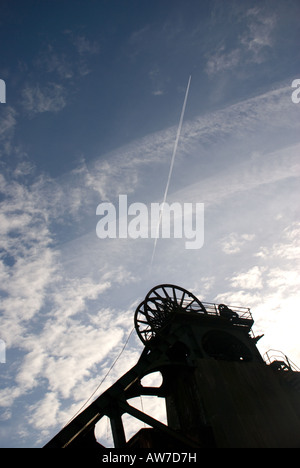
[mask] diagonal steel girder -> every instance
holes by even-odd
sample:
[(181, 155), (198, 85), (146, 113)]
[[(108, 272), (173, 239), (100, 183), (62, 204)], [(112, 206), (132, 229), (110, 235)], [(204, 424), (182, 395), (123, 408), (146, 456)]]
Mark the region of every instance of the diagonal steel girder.
[(126, 443), (124, 430), (121, 418), (122, 414), (127, 413), (183, 443), (191, 447), (197, 448), (199, 446), (193, 441), (150, 416), (129, 405), (126, 399), (145, 394), (162, 396), (162, 390), (159, 388), (145, 388), (140, 385), (140, 380), (146, 375), (160, 369), (165, 366), (177, 364), (168, 359), (166, 352), (170, 344), (170, 340), (158, 343), (160, 344), (154, 348), (145, 348), (138, 362), (116, 382), (77, 416), (50, 440), (43, 448), (61, 448), (72, 447), (72, 442), (81, 437), (93, 428), (102, 417), (107, 416), (110, 418), (115, 448), (125, 447)]

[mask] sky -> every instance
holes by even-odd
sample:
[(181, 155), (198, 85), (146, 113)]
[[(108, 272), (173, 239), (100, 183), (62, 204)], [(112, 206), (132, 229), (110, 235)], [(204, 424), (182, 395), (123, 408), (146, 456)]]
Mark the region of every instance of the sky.
[[(116, 362), (94, 397), (99, 395), (137, 362), (143, 346), (134, 330), (134, 310), (153, 286), (170, 282), (190, 290), (203, 301), (250, 307), (255, 321), (253, 332), (266, 335), (257, 344), (262, 355), (271, 348), (283, 352), (300, 367), (299, 331), (300, 239), (299, 201), (300, 103), (294, 102), (292, 82), (300, 78), (299, 25), (300, 5), (298, 0), (223, 1), (219, 0), (26, 0), (2, 0), (0, 6), (0, 77), (5, 83), (5, 102), (0, 103), (0, 338), (5, 346), (5, 362), (0, 363), (0, 447), (42, 447), (76, 414)], [(204, 243), (200, 249), (187, 249), (184, 238), (157, 239), (152, 265), (154, 238), (99, 238), (96, 233), (98, 204), (111, 203), (118, 209), (119, 195), (127, 195), (128, 204), (141, 203), (148, 207), (163, 200), (188, 81), (192, 77), (166, 199), (167, 203), (204, 203)], [(136, 403), (157, 417), (164, 418), (161, 402), (144, 398)], [(96, 429), (97, 440), (109, 446), (112, 436), (105, 420)], [(128, 438), (134, 431), (134, 422), (127, 418)]]

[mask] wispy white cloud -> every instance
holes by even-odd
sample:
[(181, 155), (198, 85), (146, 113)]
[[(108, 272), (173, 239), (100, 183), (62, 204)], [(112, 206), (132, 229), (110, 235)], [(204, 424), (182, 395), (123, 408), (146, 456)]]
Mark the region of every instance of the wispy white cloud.
[[(257, 334), (265, 333), (265, 338), (258, 344), (263, 353), (272, 348), (278, 349), (286, 353), (296, 364), (300, 359), (300, 353), (297, 344), (296, 331), (300, 324), (298, 313), (300, 302), (299, 292), (300, 280), (299, 262), (297, 254), (299, 246), (299, 223), (293, 223), (278, 234), (278, 241), (268, 247), (266, 252), (264, 246), (257, 248), (258, 252), (264, 251), (265, 255), (257, 255), (254, 249), (250, 260), (253, 265), (253, 259), (258, 258), (258, 262), (247, 271), (239, 270), (229, 278), (228, 289), (214, 297), (216, 301), (251, 307), (255, 322), (255, 330)], [(285, 254), (295, 252), (295, 255)]]
[(61, 79), (65, 80), (69, 80), (74, 77), (75, 70), (74, 69), (74, 65), (65, 53), (61, 53), (57, 52), (52, 44), (48, 44), (46, 50), (40, 55), (36, 61), (37, 64), (40, 69), (44, 70), (48, 73), (52, 73)]
[(267, 60), (269, 56), (269, 52), (274, 44), (274, 31), (277, 23), (277, 19), (275, 13), (271, 14), (269, 12), (265, 12), (263, 8), (256, 7), (248, 10), (245, 14), (237, 20), (244, 23), (244, 31), (241, 35), (237, 35), (232, 48), (225, 47), (224, 42), (208, 55), (205, 72), (210, 76), (230, 70), (236, 70), (241, 63), (245, 64), (253, 62), (258, 64)]
[(35, 404), (30, 406), (29, 411), (31, 415), (28, 419), (29, 424), (36, 428), (44, 431), (44, 437), (47, 433), (45, 430), (45, 419), (49, 428), (57, 424), (58, 414), (60, 408), (60, 404), (55, 393), (53, 392), (48, 392), (41, 403), (40, 401)]
[(89, 55), (93, 55), (98, 54), (100, 50), (100, 46), (98, 42), (89, 40), (86, 36), (80, 35), (73, 37), (73, 43), (76, 47), (78, 51), (79, 55), (84, 55), (88, 54)]
[[(58, 248), (54, 246), (51, 228), (54, 213), (49, 203), (47, 186), (50, 182), (45, 178), (37, 181), (28, 187), (17, 181), (8, 181), (1, 175), (1, 190), (5, 197), (1, 204), (1, 256), (0, 260), (1, 292), (1, 339), (5, 340), (7, 350), (17, 349), (17, 359), (13, 366), (9, 356), (6, 364), (11, 373), (4, 386), (0, 390), (0, 405), (4, 410), (6, 422), (16, 415), (9, 411), (17, 399), (21, 399), (35, 391), (40, 392), (41, 397), (36, 399), (36, 403), (26, 407), (16, 436), (20, 438), (27, 433), (28, 427), (41, 433), (36, 439), (42, 443), (49, 434), (50, 428), (65, 424), (82, 402), (82, 391), (92, 383), (97, 384), (94, 373), (101, 372), (102, 363), (108, 360), (119, 348), (129, 327), (128, 315), (123, 313), (118, 319), (114, 309), (101, 307), (97, 302), (101, 296), (107, 294), (117, 283), (125, 283), (132, 280), (120, 265), (102, 272), (96, 279), (78, 272), (68, 271), (62, 263)], [(63, 197), (64, 189), (58, 196)], [(64, 205), (64, 209), (68, 210), (68, 205)], [(56, 414), (61, 409), (60, 416)]]
[[(150, 246), (137, 242), (100, 242), (95, 235), (95, 210), (98, 203), (105, 200), (114, 201), (121, 192), (156, 202), (162, 194), (155, 182), (162, 169), (167, 174), (177, 129), (173, 128), (143, 138), (89, 163), (83, 159), (72, 172), (56, 180), (40, 176), (30, 187), (23, 184), (16, 169), (13, 181), (0, 177), (1, 191), (6, 197), (2, 204), (1, 221), (1, 268), (3, 311), (1, 325), (8, 347), (18, 347), (19, 354), (6, 389), (1, 389), (0, 402), (8, 419), (13, 402), (35, 391), (36, 401), (25, 409), (26, 417), (19, 431), (26, 433), (29, 429), (40, 432), (43, 441), (69, 419), (81, 407), (84, 393), (88, 397), (108, 370), (133, 325), (134, 300), (139, 300), (142, 279), (144, 288), (167, 276), (176, 283), (180, 279), (197, 293), (209, 294), (214, 300), (231, 304), (251, 306), (258, 319), (258, 328), (268, 328), (276, 312), (279, 322), (293, 300), (297, 303), (295, 290), (299, 277), (293, 273), (293, 254), (298, 252), (298, 225), (289, 226), (280, 238), (271, 243), (262, 243), (258, 230), (238, 230), (235, 224), (215, 247), (216, 252), (194, 252), (192, 258), (173, 243), (164, 244), (159, 265), (149, 279), (146, 256)], [(262, 144), (253, 157), (253, 149), (240, 146), (240, 142), (246, 142), (263, 124), (272, 132), (279, 127), (297, 131), (296, 106), (292, 106), (286, 87), (185, 123), (176, 168), (185, 169), (188, 165), (189, 151), (197, 155), (197, 164), (192, 168), (196, 178), (182, 187), (182, 170), (173, 173), (180, 188), (170, 195), (170, 199), (207, 202), (207, 210), (218, 210), (222, 225), (226, 215), (226, 200), (236, 194), (248, 194), (263, 187), (296, 178), (299, 168), (299, 144), (285, 145), (274, 151)], [(203, 161), (199, 156), (204, 141), (215, 148), (232, 141), (233, 134), (241, 149), (241, 160), (210, 174), (202, 174)], [(123, 374), (138, 358), (136, 341), (113, 369), (101, 391)], [(93, 231), (80, 238), (72, 232), (72, 241), (67, 238), (75, 227), (88, 219), (93, 221)], [(54, 232), (58, 224), (66, 233), (67, 242), (59, 244)], [(246, 251), (249, 257), (243, 267), (238, 264)], [(291, 280), (289, 289), (284, 287), (285, 274)], [(178, 271), (178, 263), (185, 265), (183, 273)], [(281, 261), (276, 267), (272, 263), (277, 257)], [(219, 265), (225, 256), (228, 263)], [(210, 262), (218, 265), (212, 269)], [(216, 290), (221, 283), (223, 289)]]
[[(219, 201), (238, 192), (250, 190), (263, 184), (275, 182), (299, 174), (298, 144), (293, 142), (287, 148), (287, 142), (274, 138), (274, 151), (270, 150), (270, 144), (263, 143), (259, 152), (252, 149), (253, 133), (264, 142), (261, 125), (266, 133), (279, 134), (279, 130), (296, 131), (298, 126), (298, 106), (292, 106), (289, 87), (282, 87), (259, 96), (238, 103), (221, 110), (188, 121), (183, 125), (176, 165), (182, 167), (180, 183), (173, 183), (173, 187), (179, 187), (170, 198), (175, 196), (183, 201), (187, 193), (191, 199), (205, 201), (207, 205), (212, 202)], [(111, 201), (121, 193), (133, 194), (143, 187), (144, 197), (158, 198), (157, 183), (169, 166), (177, 128), (173, 127), (137, 140), (126, 146), (119, 148), (112, 153), (104, 155), (87, 164), (84, 158), (71, 175), (73, 183), (75, 177), (79, 184), (69, 184), (70, 196), (74, 203), (74, 210), (83, 206), (93, 192), (98, 198), (99, 202), (106, 200)], [(202, 183), (192, 181), (198, 180), (196, 168), (205, 163), (204, 158), (210, 157), (205, 148), (210, 147), (216, 153), (222, 145), (223, 159), (228, 159), (228, 165), (223, 170), (221, 160), (219, 169), (214, 175), (198, 173)], [(238, 152), (233, 159), (226, 151), (226, 145), (233, 151)], [(185, 174), (190, 166), (194, 168), (192, 172)], [(161, 179), (162, 191), (165, 180)], [(175, 166), (174, 179), (177, 173)], [(155, 187), (156, 193), (152, 193)]]
[(228, 52), (225, 51), (225, 47), (223, 44), (220, 48), (209, 57), (206, 66), (206, 71), (208, 75), (211, 75), (235, 68), (238, 64), (241, 58), (241, 52), (238, 48)]
[(165, 94), (165, 87), (166, 83), (165, 82), (165, 78), (162, 77), (161, 69), (157, 66), (152, 68), (149, 73), (149, 77), (151, 82), (152, 90), (152, 94), (155, 96), (160, 96)]
[(263, 62), (266, 58), (265, 51), (266, 53), (266, 48), (271, 48), (274, 43), (274, 39), (273, 35), (277, 20), (275, 13), (271, 14), (267, 14), (262, 10), (257, 7), (249, 10), (246, 15), (249, 19), (248, 29), (241, 38), (241, 42), (250, 53), (250, 60), (259, 63)]
[(233, 232), (220, 241), (223, 252), (228, 255), (239, 253), (243, 247), (246, 243), (251, 241), (255, 238), (255, 234), (242, 234), (240, 235), (234, 232)]
[(66, 95), (64, 87), (60, 84), (54, 83), (48, 83), (47, 85), (43, 85), (42, 87), (38, 84), (34, 86), (28, 85), (23, 89), (22, 96), (22, 103), (25, 110), (32, 116), (39, 113), (48, 112), (58, 112), (63, 109), (66, 105)]
[(24, 186), (16, 182), (6, 181), (2, 175), (1, 184), (2, 193), (6, 195), (1, 204), (1, 253), (0, 257), (1, 263), (1, 289), (3, 297), (1, 302), (3, 334), (8, 345), (18, 346), (21, 339), (24, 324), (38, 313), (44, 302), (47, 288), (56, 269), (56, 252), (53, 248), (51, 236), (42, 211), (35, 196)]
[(263, 287), (262, 274), (265, 268), (260, 268), (257, 266), (255, 266), (246, 272), (241, 273), (231, 278), (231, 285), (236, 288), (244, 290), (251, 289), (249, 290), (262, 289)]
[(151, 93), (155, 96), (160, 96), (164, 94), (164, 91), (161, 89), (157, 89)]
[(15, 109), (9, 105), (5, 105), (5, 107), (2, 106), (1, 110), (0, 125), (0, 141), (1, 147), (0, 158), (4, 154), (6, 155), (11, 153), (12, 149), (12, 142), (17, 122), (17, 113)]
[(4, 106), (6, 107), (1, 109), (0, 132), (0, 140), (6, 139), (9, 135), (10, 136), (16, 125), (16, 116), (17, 114), (15, 110), (10, 106)]
[[(62, 36), (68, 40), (62, 43), (58, 50), (56, 43), (48, 43), (38, 54), (34, 62), (39, 72), (41, 71), (51, 77), (53, 82), (63, 81), (67, 81), (69, 86), (75, 83), (78, 78), (91, 73), (90, 58), (99, 53), (101, 49), (97, 41), (93, 41), (83, 35), (78, 35), (69, 30), (65, 30)], [(71, 42), (72, 48), (69, 48)]]

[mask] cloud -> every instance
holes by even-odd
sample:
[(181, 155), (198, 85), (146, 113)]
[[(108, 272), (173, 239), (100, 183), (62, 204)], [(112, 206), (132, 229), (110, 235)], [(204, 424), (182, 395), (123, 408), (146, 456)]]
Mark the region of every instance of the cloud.
[(29, 175), (34, 173), (35, 169), (35, 165), (29, 161), (23, 160), (18, 163), (13, 173), (13, 177), (17, 179), (19, 178), (23, 178)]
[[(180, 140), (180, 146), (176, 158), (170, 195), (170, 199), (205, 202), (206, 206), (220, 202), (234, 194), (253, 190), (267, 183), (273, 183), (295, 176), (299, 171), (299, 146), (291, 141), (289, 147), (281, 138), (278, 143), (275, 137), (267, 146), (261, 130), (263, 121), (265, 134), (279, 134), (279, 129), (291, 132), (296, 131), (298, 124), (296, 106), (292, 107), (289, 88), (284, 87), (211, 113), (185, 122)], [(66, 180), (67, 189), (65, 196), (72, 213), (80, 213), (94, 198), (96, 207), (101, 201), (114, 201), (120, 193), (134, 194), (143, 187), (143, 199), (151, 197), (151, 201), (161, 201), (158, 186), (161, 182), (161, 194), (164, 186), (163, 171), (167, 174), (177, 129), (173, 127), (140, 139), (87, 163), (84, 158), (70, 176), (70, 183)], [(221, 167), (215, 173), (205, 174), (199, 173), (201, 164), (205, 169), (205, 159), (222, 150), (224, 162), (228, 160), (226, 167), (220, 160), (213, 163)], [(259, 153), (253, 145), (253, 134), (262, 139)], [(181, 168), (181, 179), (175, 183), (178, 172), (177, 167)], [(189, 167), (194, 167), (194, 171), (188, 171)], [(278, 147), (272, 151), (271, 146)]]
[(9, 136), (10, 136), (16, 125), (16, 116), (17, 114), (15, 110), (10, 106), (5, 106), (5, 109), (1, 108), (2, 113), (1, 111), (0, 130), (0, 141), (7, 138), (9, 134)]
[(266, 58), (265, 52), (266, 48), (271, 48), (274, 43), (273, 33), (277, 22), (276, 14), (265, 13), (257, 7), (249, 10), (246, 15), (249, 19), (248, 29), (245, 32), (241, 38), (241, 42), (246, 48), (250, 55), (250, 60), (259, 63), (263, 62)]
[(238, 22), (243, 23), (244, 32), (240, 35), (236, 36), (231, 49), (223, 43), (207, 56), (207, 61), (205, 71), (210, 76), (230, 70), (235, 70), (243, 64), (251, 63), (255, 63), (259, 64), (269, 59), (269, 52), (274, 43), (274, 39), (273, 35), (277, 22), (276, 14), (271, 14), (256, 6), (255, 8), (249, 9), (243, 17), (236, 18)]
[(111, 155), (111, 157), (96, 161), (88, 167), (84, 160), (78, 169), (76, 169), (75, 173), (80, 174), (88, 191), (93, 191), (97, 193), (101, 200), (109, 200), (121, 193), (132, 193), (135, 189), (138, 183), (137, 174), (137, 161), (133, 162), (127, 156), (125, 152), (123, 159), (118, 155)]
[(207, 62), (205, 70), (208, 75), (213, 75), (226, 70), (229, 70), (236, 67), (240, 60), (241, 56), (241, 52), (239, 49), (235, 49), (229, 52), (225, 52), (225, 47), (223, 44), (215, 53), (210, 56)]
[(49, 44), (46, 49), (38, 58), (36, 62), (39, 68), (45, 69), (47, 73), (52, 73), (60, 78), (65, 80), (69, 80), (74, 77), (74, 65), (66, 53), (60, 53), (56, 51), (53, 45)]
[(273, 254), (275, 254), (283, 259), (290, 260), (295, 260), (300, 257), (300, 245), (299, 241), (300, 235), (300, 223), (294, 222), (291, 227), (285, 228), (283, 234), (285, 238), (288, 243), (276, 244), (273, 248)]
[[(68, 38), (74, 48), (77, 55), (72, 61), (66, 59), (66, 54), (62, 54), (55, 51), (54, 47), (50, 46), (53, 48), (53, 56), (52, 60), (53, 64), (57, 64), (56, 70), (59, 72), (67, 71), (68, 75), (65, 72), (65, 78), (76, 78), (76, 76), (82, 77), (87, 75), (92, 72), (89, 66), (89, 61), (96, 55), (100, 53), (101, 49), (100, 45), (98, 41), (93, 41), (83, 35), (76, 35), (73, 31), (67, 30), (63, 32)], [(62, 78), (63, 77), (62, 73), (61, 74)]]
[(152, 95), (156, 96), (160, 96), (165, 94), (165, 87), (166, 83), (165, 82), (165, 78), (163, 78), (163, 76), (159, 67), (153, 67), (148, 74), (151, 82), (152, 91)]
[(259, 302), (261, 298), (259, 294), (243, 290), (232, 290), (220, 293), (215, 296), (214, 301), (217, 304), (224, 303), (230, 306), (245, 307), (252, 308), (253, 314), (254, 312), (256, 316), (256, 307)]
[[(106, 200), (115, 201), (120, 193), (128, 193), (139, 201), (157, 201), (163, 192), (157, 182), (163, 171), (167, 174), (176, 133), (176, 127), (147, 136), (88, 163), (83, 158), (72, 172), (55, 180), (42, 176), (26, 187), (17, 168), (9, 181), (1, 174), (0, 188), (5, 197), (1, 206), (1, 261), (0, 268), (2, 302), (1, 333), (4, 329), (9, 351), (14, 350), (17, 358), (6, 382), (7, 388), (0, 391), (0, 402), (5, 408), (6, 419), (16, 415), (8, 412), (17, 401), (21, 404), (28, 396), (35, 400), (24, 408), (24, 420), (20, 424), (20, 433), (29, 433), (44, 441), (76, 412), (97, 386), (119, 353), (133, 324), (132, 316), (138, 299), (160, 279), (180, 280), (196, 293), (202, 292), (214, 296), (216, 301), (253, 307), (258, 328), (264, 331), (271, 328), (271, 337), (277, 342), (278, 334), (272, 324), (276, 320), (282, 323), (284, 314), (291, 314), (288, 306), (297, 305), (296, 288), (299, 278), (295, 273), (294, 258), (298, 251), (299, 226), (295, 223), (284, 230), (281, 238), (263, 243), (258, 229), (237, 228), (239, 211), (235, 210), (236, 225), (223, 227), (228, 211), (227, 200), (238, 193), (238, 199), (256, 191), (259, 201), (266, 185), (292, 181), (299, 172), (299, 144), (283, 144), (274, 151), (263, 141), (253, 158), (253, 148), (248, 145), (254, 132), (257, 136), (264, 122), (264, 131), (275, 133), (278, 128), (297, 132), (297, 106), (293, 106), (285, 87), (185, 123), (175, 168), (173, 192), (169, 197), (182, 201), (206, 201), (208, 212), (220, 217), (220, 223), (209, 217), (207, 229), (210, 236), (214, 224), (218, 241), (217, 247), (193, 253), (192, 257), (175, 243), (161, 243), (159, 263), (148, 276), (148, 250), (150, 259), (152, 245), (136, 242), (100, 242), (95, 235), (96, 219), (95, 212), (97, 204)], [(139, 355), (137, 342), (133, 341), (119, 360), (100, 389), (100, 393), (135, 363)], [(201, 152), (205, 141), (211, 158), (217, 152), (216, 171), (203, 174), (205, 163)], [(226, 143), (231, 151), (239, 147), (239, 158), (226, 160)], [(184, 169), (188, 169), (188, 184), (184, 184)], [(285, 286), (285, 277), (290, 279), (289, 287)], [(194, 167), (189, 158), (194, 158), (197, 162)], [(183, 265), (183, 270), (178, 272), (178, 265)]]
[[(7, 180), (1, 175), (1, 190), (3, 197), (1, 204), (0, 269), (1, 286), (0, 290), (1, 300), (1, 336), (5, 341), (7, 349), (6, 375), (5, 386), (1, 388), (1, 406), (5, 408), (12, 408), (15, 400), (40, 385), (41, 377), (39, 373), (44, 357), (43, 347), (36, 341), (35, 346), (28, 345), (33, 337), (37, 332), (44, 318), (42, 312), (46, 303), (50, 286), (55, 278), (57, 271), (57, 251), (53, 246), (52, 239), (46, 217), (39, 204), (39, 197), (27, 187), (13, 179)], [(15, 413), (11, 410), (10, 417), (15, 417)]]
[[(69, 279), (65, 277), (63, 281), (58, 277), (48, 292), (48, 307), (36, 322), (35, 329), (31, 328), (32, 322), (23, 321), (19, 331), (19, 339), (15, 340), (21, 355), (15, 365), (15, 376), (11, 375), (11, 384), (0, 390), (1, 402), (2, 407), (12, 407), (16, 399), (22, 398), (25, 394), (30, 395), (35, 388), (39, 392), (46, 390), (45, 397), (35, 397), (36, 404), (27, 406), (24, 415), (27, 422), (23, 421), (19, 428), (20, 432), (29, 430), (27, 424), (31, 427), (30, 431), (37, 430), (42, 430), (40, 441), (49, 436), (49, 431), (53, 425), (58, 429), (60, 424), (65, 424), (82, 402), (83, 395), (89, 395), (91, 386), (95, 388), (100, 378), (96, 376), (106, 374), (105, 369), (101, 370), (103, 362), (107, 363), (120, 349), (120, 345), (124, 339), (124, 333), (128, 331), (128, 319), (123, 315), (119, 321), (115, 319), (116, 312), (111, 309), (101, 309), (97, 304), (100, 295), (109, 290), (111, 286), (108, 282), (99, 284), (87, 278), (83, 281)], [(133, 362), (127, 357), (126, 366)], [(12, 314), (11, 319), (16, 320), (16, 314)], [(119, 372), (124, 371), (124, 361), (122, 367)], [(61, 415), (55, 415), (59, 408)], [(11, 361), (7, 363), (11, 368)], [(44, 418), (39, 418), (42, 413)]]
[(91, 41), (84, 36), (82, 35), (78, 35), (80, 36), (74, 36), (73, 39), (73, 43), (76, 47), (78, 51), (79, 55), (86, 55), (86, 54), (90, 55), (94, 55), (99, 53), (100, 49), (99, 43), (96, 41), (91, 42)]
[(164, 91), (162, 89), (158, 89), (154, 91), (151, 93), (155, 96), (160, 96), (164, 94)]
[(12, 140), (14, 135), (17, 122), (17, 114), (16, 110), (12, 107), (6, 104), (5, 107), (1, 106), (0, 131), (0, 143), (2, 151), (1, 151), (0, 155), (6, 154), (10, 154), (12, 150)]
[[(5, 341), (8, 353), (6, 369), (9, 373), (5, 382), (5, 387), (0, 389), (0, 404), (4, 409), (6, 423), (16, 416), (13, 411), (9, 412), (16, 400), (21, 400), (36, 391), (35, 403), (24, 406), (23, 419), (19, 426), (17, 437), (27, 436), (28, 431), (38, 431), (37, 440), (42, 443), (49, 434), (50, 429), (64, 423), (72, 416), (82, 400), (82, 393), (97, 383), (97, 376), (103, 365), (120, 350), (121, 343), (131, 323), (124, 311), (120, 315), (112, 308), (104, 308), (98, 305), (99, 297), (109, 295), (112, 288), (119, 283), (125, 284), (133, 280), (121, 265), (102, 270), (96, 279), (87, 274), (82, 277), (82, 271), (73, 272), (64, 265), (58, 248), (54, 243), (51, 226), (56, 208), (51, 204), (48, 190), (50, 181), (46, 178), (39, 178), (29, 187), (14, 179), (6, 180), (2, 174), (0, 180), (1, 191), (5, 196), (1, 204), (0, 278), (1, 282), (1, 338)], [(59, 194), (61, 201), (66, 191), (62, 189)], [(10, 360), (14, 349), (15, 362)], [(61, 212), (70, 208), (65, 204)], [(129, 358), (125, 365), (133, 361)]]
[(58, 89), (54, 90), (52, 86), (61, 86), (55, 83), (65, 81), (68, 83), (68, 88), (72, 87), (73, 91), (76, 83), (78, 84), (78, 78), (82, 77), (90, 73), (91, 69), (89, 63), (92, 57), (100, 52), (100, 47), (97, 41), (92, 41), (83, 35), (77, 35), (69, 30), (65, 30), (58, 50), (56, 42), (47, 44), (41, 48), (34, 62), (35, 67), (38, 73), (42, 73), (43, 78), (46, 72), (48, 76), (48, 84), (41, 89), (39, 86), (33, 87), (33, 86), (25, 88), (25, 101), (30, 108), (31, 104), (31, 95), (34, 94), (34, 99), (40, 101), (40, 108), (48, 107), (47, 99), (44, 95), (50, 96), (57, 101), (54, 107), (59, 107), (63, 105), (63, 98), (65, 98), (66, 91), (62, 88), (60, 93)]
[[(297, 253), (299, 248), (299, 230), (300, 226), (298, 222), (293, 222), (281, 232), (278, 232), (277, 241), (267, 247), (254, 245), (253, 253), (249, 259), (253, 264), (253, 259), (259, 259), (259, 264), (252, 266), (247, 271), (239, 270), (227, 278), (228, 282), (223, 281), (223, 292), (217, 294), (214, 300), (218, 302), (222, 302), (233, 305), (242, 305), (251, 307), (255, 322), (254, 327), (256, 334), (265, 333), (265, 338), (258, 343), (262, 354), (271, 348), (280, 350), (287, 354), (295, 363), (300, 362), (300, 353), (297, 345), (298, 341), (297, 332), (300, 323), (298, 311), (300, 306), (300, 299), (299, 292), (300, 282), (299, 257), (291, 252)], [(264, 252), (264, 255), (257, 255), (257, 252)]]
[(283, 240), (271, 246), (266, 247), (262, 247), (255, 255), (256, 256), (265, 259), (269, 257), (275, 257), (281, 260), (290, 261), (295, 261), (299, 258), (300, 250), (300, 245), (299, 241), (300, 235), (300, 224), (296, 221), (289, 226), (284, 228), (282, 235)]
[(261, 289), (263, 288), (263, 284), (262, 277), (263, 269), (258, 267), (259, 266), (255, 266), (251, 268), (251, 269), (244, 273), (240, 273), (237, 275), (231, 278), (231, 284), (233, 287), (245, 290), (246, 289), (254, 290), (257, 289)]
[(22, 92), (22, 102), (24, 109), (28, 112), (30, 116), (34, 116), (36, 114), (46, 112), (58, 112), (62, 110), (66, 105), (66, 93), (64, 88), (61, 84), (53, 83), (49, 83), (42, 87), (38, 84), (34, 86), (27, 85)]
[(1, 219), (0, 264), (1, 286), (2, 299), (1, 304), (2, 314), (2, 329), (3, 337), (9, 346), (18, 346), (22, 338), (23, 326), (39, 312), (45, 300), (47, 288), (56, 272), (57, 251), (53, 248), (51, 235), (43, 211), (39, 205), (38, 198), (23, 185), (13, 180), (7, 182), (2, 175), (1, 184), (1, 189), (4, 199), (1, 204)]
[[(191, 121), (186, 121), (183, 126), (173, 174), (172, 186), (179, 188), (169, 197), (184, 200), (187, 194), (192, 200), (203, 201), (207, 204), (219, 202), (236, 193), (252, 190), (264, 184), (277, 182), (299, 173), (299, 144), (276, 139), (275, 135), (284, 130), (291, 132), (298, 130), (298, 113), (296, 107), (290, 101), (290, 88), (283, 87), (214, 112), (200, 116)], [(134, 195), (143, 187), (143, 198), (151, 197), (151, 201), (159, 200), (158, 185), (161, 181), (161, 194), (164, 186), (176, 135), (176, 128), (172, 127), (167, 129), (134, 141), (108, 154), (100, 155), (87, 163), (84, 157), (70, 174), (61, 179), (52, 191), (56, 197), (61, 194), (66, 208), (63, 212), (79, 216), (95, 200), (95, 208), (101, 201), (114, 201), (122, 193)], [(205, 167), (205, 159), (222, 150), (224, 161), (228, 161), (227, 166), (220, 160), (213, 163), (219, 166), (219, 170), (212, 174), (200, 173), (199, 165)], [(253, 133), (257, 139), (262, 139), (259, 152), (253, 145)], [(273, 135), (271, 142), (265, 143), (266, 138), (262, 134), (262, 121), (264, 128), (264, 133)], [(180, 182), (175, 184), (177, 171), (176, 166), (181, 168)], [(193, 172), (187, 172), (190, 167), (194, 167)], [(52, 205), (60, 206), (57, 201)], [(166, 175), (163, 180), (164, 170)]]
[[(59, 430), (65, 424), (78, 412), (93, 393), (93, 400), (112, 384), (131, 367), (137, 362), (139, 355), (135, 351), (126, 349), (118, 363), (110, 369), (108, 364), (114, 361), (116, 356), (120, 355), (120, 345), (124, 339), (122, 329), (112, 327), (108, 330), (104, 325), (107, 321), (103, 320), (101, 328), (89, 327), (70, 322), (68, 329), (58, 333), (54, 341), (58, 347), (51, 346), (53, 355), (49, 356), (50, 348), (44, 359), (44, 365), (40, 367), (38, 376), (49, 381), (47, 387), (48, 391), (35, 404), (26, 407), (27, 419), (31, 430), (43, 431), (38, 436), (37, 444), (42, 444), (51, 437), (51, 432)], [(51, 332), (57, 327), (53, 328), (48, 334), (49, 340)], [(31, 370), (28, 365), (28, 375)], [(106, 379), (103, 382), (103, 377), (107, 375)], [(40, 414), (44, 414), (41, 420)]]
[(58, 414), (60, 407), (59, 401), (55, 393), (49, 391), (45, 396), (42, 402), (39, 402), (29, 407), (29, 411), (33, 416), (29, 417), (28, 422), (30, 424), (38, 429), (45, 429), (45, 420), (47, 420), (48, 427), (56, 426), (57, 422)]
[[(170, 197), (173, 201), (177, 199), (190, 201), (192, 200), (205, 202), (207, 208), (214, 205), (219, 205), (237, 194), (242, 196), (248, 192), (255, 194), (255, 191), (262, 187), (286, 181), (290, 178), (297, 178), (300, 172), (300, 168), (298, 155), (300, 150), (300, 143), (290, 147), (286, 147), (273, 152), (266, 151), (259, 159), (253, 160), (246, 150), (241, 160), (232, 165), (228, 164), (227, 167), (215, 174), (206, 177), (202, 177), (201, 183), (197, 182), (173, 193)], [(228, 254), (239, 250), (238, 243), (248, 239), (237, 239), (236, 234), (234, 232), (227, 235), (227, 239), (222, 240), (224, 247)]]
[(240, 235), (234, 232), (232, 233), (231, 233), (222, 240), (220, 241), (221, 243), (222, 250), (225, 254), (229, 255), (239, 253), (243, 247), (246, 243), (251, 241), (255, 238), (255, 234), (244, 234)]

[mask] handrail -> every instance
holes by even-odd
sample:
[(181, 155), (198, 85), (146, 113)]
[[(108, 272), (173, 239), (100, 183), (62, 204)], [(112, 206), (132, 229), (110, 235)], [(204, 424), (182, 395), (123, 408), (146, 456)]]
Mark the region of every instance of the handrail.
[[(240, 319), (254, 320), (251, 313), (250, 308), (243, 307), (239, 306), (228, 306), (229, 309), (235, 313), (237, 313)], [(206, 310), (209, 315), (215, 315), (219, 316), (221, 315), (219, 309), (218, 310), (219, 305), (214, 303), (204, 302), (202, 302)]]
[(250, 331), (254, 322), (250, 309), (250, 308), (239, 306), (228, 306), (224, 304), (219, 304), (207, 302), (197, 301), (188, 297), (186, 298), (182, 298), (179, 309), (183, 311), (187, 309), (191, 312), (204, 316), (215, 316), (230, 321), (231, 324), (236, 326), (245, 327)]
[[(289, 369), (295, 372), (300, 372), (300, 368), (287, 357), (283, 352), (278, 350), (270, 349), (264, 354), (263, 358), (267, 365), (271, 365), (274, 362), (278, 361), (282, 361), (286, 364)], [(277, 353), (275, 354), (271, 354), (270, 356), (270, 353)]]
[(250, 308), (238, 306), (227, 306), (223, 304), (219, 304), (207, 302), (201, 302), (201, 308), (199, 308), (199, 304), (195, 302), (194, 304), (188, 299), (184, 299), (182, 302), (183, 309), (188, 306), (190, 311), (194, 312), (201, 315), (215, 316), (223, 319), (225, 318), (230, 321), (233, 325), (247, 327), (250, 331), (254, 322), (250, 309)]

